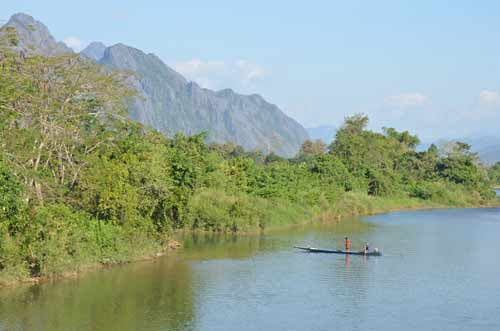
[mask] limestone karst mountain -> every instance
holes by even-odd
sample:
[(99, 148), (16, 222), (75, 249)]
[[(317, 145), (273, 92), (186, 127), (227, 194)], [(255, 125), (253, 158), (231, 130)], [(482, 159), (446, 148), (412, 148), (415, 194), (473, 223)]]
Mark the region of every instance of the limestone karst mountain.
[(22, 13), (14, 14), (4, 26), (10, 26), (15, 28), (19, 39), (19, 43), (16, 49), (27, 53), (36, 53), (50, 56), (63, 54), (66, 53), (73, 53), (72, 49), (62, 42), (57, 42), (44, 24), (36, 20), (32, 17)]
[(81, 53), (81, 54), (93, 60), (98, 61), (104, 56), (104, 53), (106, 49), (106, 45), (105, 45), (101, 42), (91, 42)]
[(267, 102), (260, 95), (240, 95), (229, 89), (214, 91), (202, 88), (194, 82), (189, 82), (181, 75), (163, 63), (159, 58), (152, 54), (146, 54), (139, 50), (122, 44), (118, 44), (107, 48), (99, 63), (114, 68), (132, 70), (138, 74), (131, 79), (133, 85), (144, 98), (137, 98), (130, 109), (130, 115), (134, 119), (151, 126), (168, 135), (180, 131), (189, 135), (206, 131), (210, 141), (221, 142), (233, 142), (247, 149), (258, 149), (268, 152), (272, 151), (285, 156), (293, 156), (307, 137), (305, 129), (292, 119), (287, 116), (276, 106)]
[[(152, 127), (169, 136), (181, 131), (189, 135), (207, 131), (209, 141), (221, 143), (230, 142), (243, 146), (247, 150), (259, 149), (266, 153), (274, 152), (280, 155), (289, 157), (296, 154), (302, 142), (308, 138), (306, 130), (297, 122), (285, 114), (276, 106), (266, 101), (259, 95), (241, 95), (229, 89), (217, 91), (202, 88), (194, 82), (189, 82), (180, 74), (168, 66), (159, 58), (153, 54), (147, 54), (138, 49), (122, 44), (118, 44), (108, 47), (101, 43), (92, 42), (81, 54), (109, 68), (129, 70), (136, 73), (130, 79), (131, 84), (141, 95), (131, 103), (129, 110), (131, 118)], [(73, 52), (72, 50), (62, 43), (56, 41), (44, 25), (26, 14), (15, 14), (6, 24), (15, 27), (18, 32), (20, 41), (18, 48), (27, 52), (35, 52), (50, 56)]]

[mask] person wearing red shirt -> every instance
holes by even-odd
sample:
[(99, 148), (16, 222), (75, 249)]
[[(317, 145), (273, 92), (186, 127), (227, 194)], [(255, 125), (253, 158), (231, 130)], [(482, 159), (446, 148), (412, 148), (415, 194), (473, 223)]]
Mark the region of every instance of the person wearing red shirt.
[(351, 243), (348, 237), (345, 237), (345, 250), (348, 251), (350, 250)]

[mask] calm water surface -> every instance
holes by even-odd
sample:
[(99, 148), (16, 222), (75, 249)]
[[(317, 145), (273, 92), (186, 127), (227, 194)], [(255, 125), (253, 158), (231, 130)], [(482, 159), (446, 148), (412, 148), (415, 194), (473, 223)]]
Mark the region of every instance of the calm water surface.
[[(152, 262), (138, 263), (87, 274), (81, 278), (34, 286), (0, 290), (0, 330), (270, 330), (500, 330), (500, 209), (472, 209), (407, 212), (399, 212), (329, 225), (303, 227), (263, 236), (233, 237), (221, 236), (186, 238), (185, 250)], [(294, 245), (309, 245), (317, 247), (341, 247), (343, 235), (350, 235), (354, 244), (360, 247), (365, 240), (382, 249), (385, 255), (381, 257), (346, 256), (300, 253), (290, 247)]]

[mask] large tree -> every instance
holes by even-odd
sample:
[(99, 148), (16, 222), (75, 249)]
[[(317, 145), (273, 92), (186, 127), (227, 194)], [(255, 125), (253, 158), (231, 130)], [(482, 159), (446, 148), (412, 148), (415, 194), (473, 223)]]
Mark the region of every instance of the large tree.
[(1, 109), (0, 126), (0, 140), (8, 161), (13, 165), (27, 187), (27, 199), (42, 204), (46, 200), (63, 194), (60, 189), (68, 188), (75, 185), (86, 163), (86, 155), (93, 152), (100, 144), (107, 143), (103, 138), (103, 123), (110, 124), (109, 117), (115, 118), (124, 114), (124, 102), (131, 93), (124, 85), (124, 74), (120, 72), (108, 72), (98, 65), (77, 55), (68, 55), (49, 57), (34, 55), (28, 57), (10, 50), (5, 43), (0, 48), (0, 68), (2, 78), (0, 84), (0, 105)]

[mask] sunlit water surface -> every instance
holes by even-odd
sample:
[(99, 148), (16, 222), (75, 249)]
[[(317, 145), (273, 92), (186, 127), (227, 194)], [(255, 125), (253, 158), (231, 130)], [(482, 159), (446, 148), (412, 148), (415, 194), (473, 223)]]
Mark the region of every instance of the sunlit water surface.
[[(137, 263), (87, 274), (79, 278), (39, 285), (0, 290), (0, 330), (241, 330), (500, 330), (500, 209), (484, 209), (401, 212), (326, 225), (301, 227), (262, 236), (220, 236), (185, 238), (187, 246), (183, 250), (152, 262)], [(300, 253), (293, 248), (294, 244), (321, 247), (341, 247), (343, 235), (350, 235), (355, 246), (360, 247), (367, 241), (383, 250), (384, 257), (371, 257)]]

